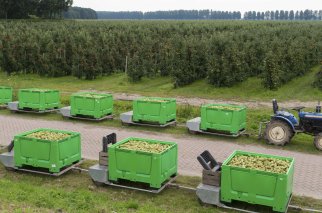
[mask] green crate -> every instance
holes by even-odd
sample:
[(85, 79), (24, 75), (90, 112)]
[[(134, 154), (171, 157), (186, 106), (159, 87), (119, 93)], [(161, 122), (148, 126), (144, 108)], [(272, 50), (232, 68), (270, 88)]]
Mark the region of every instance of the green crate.
[(98, 119), (111, 114), (113, 113), (113, 96), (109, 94), (101, 94), (89, 92), (83, 92), (81, 93), (77, 93), (72, 95), (71, 98), (71, 115), (74, 116), (88, 116), (93, 117)]
[(13, 91), (11, 87), (0, 86), (0, 105), (10, 103), (8, 102), (12, 102), (12, 99)]
[[(240, 151), (236, 151), (227, 159), (226, 159), (222, 166), (221, 187), (221, 200), (225, 202), (230, 202), (234, 200), (246, 202), (253, 204), (262, 205), (272, 207), (274, 211), (285, 212), (292, 193), (294, 169), (294, 159), (276, 156), (253, 153)], [(281, 174), (251, 169), (236, 167), (228, 165), (231, 159), (237, 155), (244, 155), (259, 156), (271, 158), (287, 160), (291, 162), (290, 168), (286, 174)]]
[[(14, 159), (16, 167), (31, 166), (36, 168), (40, 168), (47, 169), (53, 173), (58, 173), (63, 168), (81, 160), (81, 144), (80, 133), (65, 131), (49, 129), (38, 129), (26, 132), (15, 136), (14, 139)], [(52, 132), (65, 133), (70, 135), (70, 137), (63, 139), (59, 141), (51, 141), (40, 139), (25, 137), (29, 134), (42, 131), (48, 131)]]
[(39, 110), (43, 111), (44, 110), (55, 109), (59, 108), (60, 104), (60, 94), (58, 90), (42, 89), (30, 88), (32, 89), (20, 89), (18, 94), (19, 104), (18, 108), (21, 109), (26, 109)]
[(177, 120), (176, 119), (176, 101), (175, 99), (167, 98), (144, 97), (133, 101), (133, 118), (132, 118), (134, 122), (154, 122), (163, 125), (171, 121)]
[[(109, 161), (109, 172), (108, 176), (110, 181), (117, 181), (118, 179), (122, 179), (137, 182), (145, 183), (149, 184), (153, 188), (160, 188), (165, 181), (169, 179), (173, 176), (177, 174), (178, 148), (177, 144), (173, 142), (168, 142), (138, 138), (128, 138), (115, 144), (108, 149)], [(142, 151), (137, 151), (122, 149), (118, 146), (132, 140), (137, 140), (151, 143), (168, 144), (172, 146), (160, 154), (150, 153)]]
[[(246, 107), (226, 104), (209, 104), (201, 106), (201, 120), (200, 129), (206, 131), (212, 131), (227, 132), (230, 134), (236, 134), (242, 130), (246, 128)], [(215, 108), (217, 107), (223, 107), (221, 108)]]

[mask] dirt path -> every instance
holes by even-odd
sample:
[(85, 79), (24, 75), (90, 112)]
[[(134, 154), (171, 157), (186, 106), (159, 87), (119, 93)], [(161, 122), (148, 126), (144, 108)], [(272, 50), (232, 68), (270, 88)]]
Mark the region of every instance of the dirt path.
[[(272, 103), (268, 101), (236, 101), (217, 99), (194, 98), (179, 97), (175, 97), (177, 101), (177, 103), (182, 104), (188, 104), (194, 106), (200, 106), (201, 104), (216, 103), (221, 104), (226, 103), (230, 104), (243, 105), (247, 106), (249, 108), (270, 108), (272, 107)], [(287, 109), (297, 106), (303, 106), (308, 108), (312, 108), (316, 106), (317, 105), (317, 101), (313, 101), (303, 102), (295, 100), (290, 100), (292, 101), (279, 102), (279, 106), (283, 108), (289, 108)], [(117, 93), (112, 93), (114, 97), (116, 100), (120, 100), (131, 101), (138, 98), (143, 96), (137, 94)]]
[(18, 115), (0, 115), (0, 145), (8, 145), (15, 135), (19, 133), (37, 128), (50, 128), (75, 131), (80, 132), (82, 136), (82, 147), (83, 157), (98, 160), (98, 153), (101, 149), (101, 143), (102, 137), (113, 132), (117, 133), (118, 139), (123, 139), (132, 136), (169, 141), (173, 141), (177, 143), (179, 147), (179, 173), (184, 175), (197, 176), (201, 176), (201, 167), (195, 158), (205, 150), (209, 150), (214, 155), (217, 160), (222, 161), (228, 157), (234, 150), (240, 150), (291, 157), (295, 158), (294, 194), (298, 195), (303, 195), (319, 199), (322, 199), (322, 183), (321, 179), (322, 175), (322, 155), (315, 155), (284, 150), (267, 147), (253, 145), (239, 144), (233, 142), (229, 143), (216, 138), (212, 139), (204, 139), (192, 137), (163, 134), (156, 132), (134, 131), (127, 128), (113, 128), (86, 124), (75, 121), (71, 122), (61, 121), (53, 121), (38, 119), (30, 119), (21, 117)]

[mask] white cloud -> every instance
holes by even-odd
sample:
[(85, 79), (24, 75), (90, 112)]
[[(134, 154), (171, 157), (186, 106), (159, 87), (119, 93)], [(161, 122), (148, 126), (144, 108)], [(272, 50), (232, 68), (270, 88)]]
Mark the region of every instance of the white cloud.
[(295, 10), (314, 9), (312, 10), (322, 9), (322, 0), (179, 0), (111, 0), (74, 0), (74, 6), (86, 7), (91, 8), (97, 11), (148, 11), (165, 10), (188, 9), (202, 9), (225, 10), (231, 11), (235, 10), (242, 11), (257, 10), (255, 11), (277, 10)]

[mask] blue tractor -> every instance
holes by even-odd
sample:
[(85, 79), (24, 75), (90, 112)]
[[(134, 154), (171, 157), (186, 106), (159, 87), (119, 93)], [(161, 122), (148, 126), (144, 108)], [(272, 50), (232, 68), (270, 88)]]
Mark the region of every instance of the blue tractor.
[(308, 134), (314, 136), (314, 144), (317, 149), (322, 151), (322, 116), (320, 102), (316, 107), (316, 112), (307, 112), (301, 111), (306, 107), (295, 107), (291, 109), (298, 112), (298, 116), (299, 120), (291, 113), (284, 109), (279, 110), (279, 108), (276, 100), (275, 99), (272, 101), (273, 105), (273, 110), (274, 114), (271, 118), (270, 122), (267, 124), (264, 136), (268, 144), (283, 146), (290, 142), (294, 135), (298, 133), (303, 133)]

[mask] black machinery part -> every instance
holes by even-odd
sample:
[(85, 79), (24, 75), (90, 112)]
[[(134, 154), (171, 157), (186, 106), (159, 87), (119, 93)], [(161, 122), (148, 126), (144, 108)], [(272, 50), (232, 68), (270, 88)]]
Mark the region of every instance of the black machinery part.
[(7, 146), (8, 152), (11, 152), (13, 150), (14, 146), (14, 141), (11, 141), (9, 145)]
[(273, 99), (272, 101), (273, 107), (273, 111), (275, 115), (279, 109), (278, 104), (276, 99)]
[(296, 111), (299, 112), (306, 107), (302, 106), (299, 106), (298, 107), (294, 107), (291, 109)]
[(116, 133), (112, 133), (104, 137), (103, 138), (102, 142), (103, 148), (102, 146), (102, 151), (106, 153), (108, 150), (108, 145), (111, 144), (115, 144), (117, 140), (117, 138)]
[(205, 151), (197, 157), (197, 159), (204, 169), (207, 170), (217, 171), (220, 170), (220, 165), (214, 158), (207, 149), (206, 151)]
[(316, 113), (321, 113), (321, 108), (320, 101), (319, 101), (317, 106), (316, 107)]
[[(300, 121), (300, 125), (304, 132), (311, 134), (316, 135), (322, 132), (322, 119), (311, 118), (309, 117), (302, 117)], [(322, 118), (322, 116), (320, 117)]]

